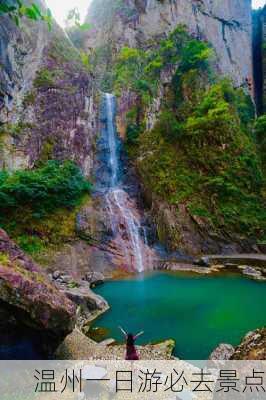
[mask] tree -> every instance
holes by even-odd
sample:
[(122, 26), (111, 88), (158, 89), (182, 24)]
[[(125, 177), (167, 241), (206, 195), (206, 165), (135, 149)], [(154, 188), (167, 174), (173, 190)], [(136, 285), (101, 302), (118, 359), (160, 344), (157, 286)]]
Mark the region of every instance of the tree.
[(72, 8), (68, 13), (66, 21), (65, 20), (67, 28), (70, 28), (74, 26), (74, 27), (79, 29), (81, 31), (86, 31), (90, 29), (91, 27), (92, 26), (88, 23), (85, 23), (81, 24), (81, 20), (80, 13), (78, 9), (79, 8)]
[(52, 23), (52, 14), (49, 8), (45, 13), (39, 8), (39, 6), (34, 3), (30, 6), (26, 6), (23, 1), (19, 0), (1, 0), (0, 7), (0, 16), (5, 14), (9, 16), (16, 24), (18, 26), (22, 17), (26, 17), (31, 20), (38, 21), (45, 21), (48, 25), (49, 29), (51, 29)]

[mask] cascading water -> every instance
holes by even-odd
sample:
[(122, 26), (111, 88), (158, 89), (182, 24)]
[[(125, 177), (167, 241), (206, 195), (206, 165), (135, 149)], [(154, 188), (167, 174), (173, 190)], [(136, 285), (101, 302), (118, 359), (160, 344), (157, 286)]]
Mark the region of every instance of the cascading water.
[(108, 173), (102, 188), (104, 191), (104, 198), (106, 205), (107, 214), (109, 218), (113, 236), (117, 247), (119, 247), (119, 253), (123, 260), (122, 263), (129, 269), (141, 272), (151, 267), (152, 253), (151, 249), (147, 246), (146, 239), (142, 238), (141, 233), (143, 230), (141, 224), (141, 216), (134, 201), (125, 190), (123, 187), (121, 176), (121, 166), (119, 160), (119, 139), (116, 132), (115, 121), (115, 97), (111, 94), (104, 94), (103, 109), (103, 119), (105, 126), (103, 130), (102, 145), (107, 155), (104, 160), (108, 169)]
[(109, 160), (111, 169), (111, 187), (113, 187), (117, 184), (118, 168), (117, 142), (115, 135), (115, 124), (114, 117), (115, 111), (114, 113), (115, 107), (115, 99), (113, 95), (108, 93), (106, 95), (105, 93), (106, 105), (106, 116), (108, 140), (109, 148), (110, 152), (110, 156)]

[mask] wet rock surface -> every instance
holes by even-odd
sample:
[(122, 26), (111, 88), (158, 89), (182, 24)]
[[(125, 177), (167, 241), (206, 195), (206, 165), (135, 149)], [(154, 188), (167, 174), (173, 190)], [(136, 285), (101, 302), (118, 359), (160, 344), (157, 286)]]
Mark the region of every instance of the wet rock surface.
[(262, 254), (252, 253), (254, 254), (236, 254), (230, 253), (232, 254), (224, 255), (223, 254), (217, 255), (208, 255), (203, 257), (198, 261), (201, 263), (206, 266), (209, 266), (214, 264), (225, 263), (235, 265), (240, 265), (244, 266), (247, 265), (252, 266), (263, 267), (262, 268), (266, 266), (266, 255)]
[(78, 239), (65, 245), (53, 253), (49, 253), (42, 258), (48, 271), (52, 273), (59, 271), (64, 274), (71, 275), (74, 280), (80, 280), (86, 277), (91, 277), (92, 281), (104, 280), (112, 277), (114, 267), (111, 262), (111, 258), (108, 249), (103, 245), (90, 244), (77, 238)]
[(86, 274), (82, 279), (77, 279), (73, 276), (60, 271), (56, 271), (50, 275), (50, 277), (59, 290), (62, 292), (78, 307), (77, 312), (76, 325), (82, 330), (87, 332), (89, 328), (89, 323), (110, 308), (107, 301), (100, 296), (94, 293), (90, 288), (103, 283), (104, 279), (103, 275), (99, 273)]
[(0, 308), (5, 311), (7, 310), (9, 314), (9, 320), (1, 319), (1, 325), (12, 322), (17, 326), (28, 327), (39, 334), (41, 340), (41, 344), (46, 351), (53, 351), (64, 338), (69, 333), (73, 330), (75, 322), (76, 308), (73, 302), (71, 301), (51, 283), (47, 277), (33, 261), (22, 252), (14, 242), (10, 240), (7, 234), (2, 230), (0, 230)]

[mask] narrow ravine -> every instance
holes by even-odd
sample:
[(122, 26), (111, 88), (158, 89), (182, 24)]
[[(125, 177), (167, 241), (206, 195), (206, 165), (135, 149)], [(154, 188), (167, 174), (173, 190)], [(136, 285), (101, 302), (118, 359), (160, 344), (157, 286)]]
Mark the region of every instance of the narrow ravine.
[(121, 149), (120, 142), (116, 129), (116, 124), (115, 119), (116, 115), (116, 98), (111, 94), (107, 93), (103, 95), (102, 114), (103, 127), (100, 140), (102, 145), (104, 156), (102, 160), (102, 167), (105, 177), (102, 181), (101, 186), (101, 190), (106, 208), (106, 216), (109, 221), (112, 233), (112, 238), (113, 246), (119, 255), (119, 266), (131, 271), (139, 273), (152, 268), (153, 258), (153, 250), (148, 246), (145, 226), (143, 226), (142, 215), (136, 204), (135, 199), (131, 198), (123, 182), (123, 168), (120, 161), (120, 153)]

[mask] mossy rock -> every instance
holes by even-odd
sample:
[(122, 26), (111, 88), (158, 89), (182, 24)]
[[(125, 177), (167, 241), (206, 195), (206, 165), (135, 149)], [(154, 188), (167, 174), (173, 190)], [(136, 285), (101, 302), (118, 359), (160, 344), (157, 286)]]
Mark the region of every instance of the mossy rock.
[(88, 337), (98, 343), (104, 340), (109, 336), (110, 336), (110, 331), (108, 328), (100, 327), (90, 327), (90, 328), (87, 335)]

